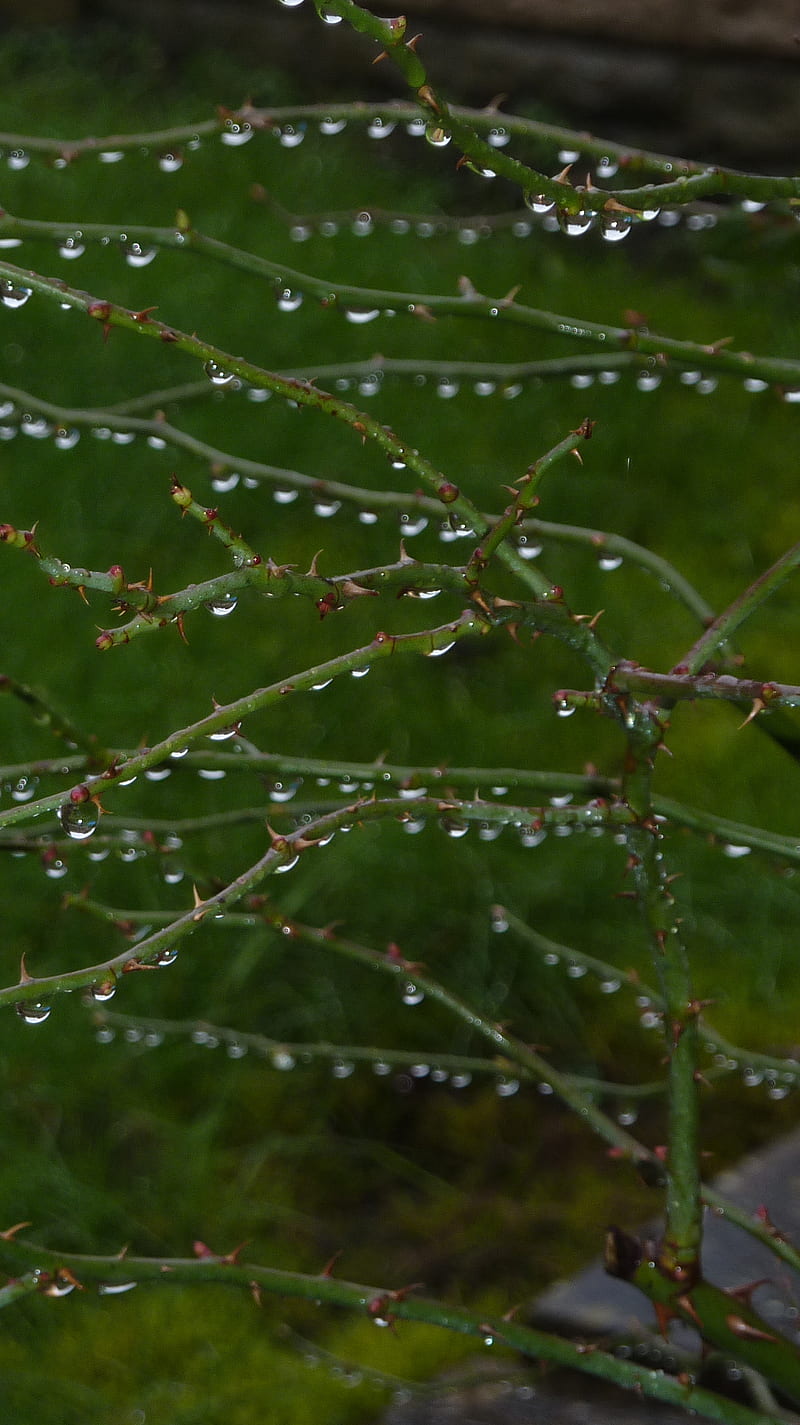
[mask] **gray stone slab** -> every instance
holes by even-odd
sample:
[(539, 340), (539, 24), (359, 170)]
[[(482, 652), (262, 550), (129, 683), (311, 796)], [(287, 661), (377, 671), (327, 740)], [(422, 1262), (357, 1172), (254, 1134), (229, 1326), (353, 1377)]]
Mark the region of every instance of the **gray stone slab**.
[(687, 1425), (686, 1413), (646, 1401), (595, 1380), (560, 1377), (522, 1386), (498, 1379), (433, 1398), (397, 1401), (383, 1419), (382, 1425)]

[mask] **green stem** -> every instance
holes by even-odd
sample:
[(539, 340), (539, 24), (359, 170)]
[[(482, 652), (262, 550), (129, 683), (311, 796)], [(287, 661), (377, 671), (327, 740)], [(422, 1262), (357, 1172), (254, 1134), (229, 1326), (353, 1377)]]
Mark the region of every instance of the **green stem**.
[(791, 548), (753, 582), (718, 616), (681, 660), (673, 671), (692, 674), (698, 673), (704, 665), (753, 613), (758, 610), (800, 564), (800, 541)]

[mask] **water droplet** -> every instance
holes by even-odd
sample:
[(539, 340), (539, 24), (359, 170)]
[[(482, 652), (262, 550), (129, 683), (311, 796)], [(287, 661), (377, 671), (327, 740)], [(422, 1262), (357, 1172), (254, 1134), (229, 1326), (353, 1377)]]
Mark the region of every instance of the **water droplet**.
[(426, 656), (434, 658), (443, 656), (453, 648), (455, 644), (455, 640), (454, 640), (438, 648), (432, 648)]
[(236, 488), (240, 480), (239, 472), (233, 471), (226, 474), (213, 477), (211, 481), (211, 488), (216, 493), (226, 493)]
[(505, 933), (509, 928), (509, 922), (505, 912), (502, 907), (494, 906), (491, 912), (491, 928), (496, 933)]
[(254, 131), (248, 122), (239, 123), (234, 120), (229, 119), (220, 135), (221, 142), (227, 146), (241, 146), (247, 143), (253, 136)]
[(314, 514), (321, 518), (331, 518), (338, 512), (341, 507), (341, 502), (334, 500), (319, 500), (314, 503), (313, 508)]
[(298, 310), (302, 304), (304, 299), (303, 293), (293, 291), (289, 288), (284, 288), (279, 295), (277, 302), (278, 309), (283, 312), (289, 313)]
[(74, 235), (70, 236), (60, 243), (58, 250), (61, 257), (68, 260), (72, 260), (80, 257), (85, 251), (85, 245), (81, 240), (81, 234), (77, 233)]
[(443, 816), (440, 820), (439, 824), (441, 828), (447, 835), (453, 839), (461, 839), (469, 832), (469, 823), (454, 817)]
[(147, 437), (147, 445), (151, 448), (157, 450), (162, 450), (166, 449), (166, 442), (163, 438), (152, 435)]
[[(647, 393), (657, 389), (661, 383), (661, 375), (655, 372), (645, 371), (639, 374), (636, 379), (636, 386), (639, 391)], [(702, 383), (698, 383), (699, 390)]]
[(601, 992), (606, 995), (615, 993), (621, 988), (621, 979), (615, 978), (601, 980), (599, 988)]
[(4, 306), (13, 309), (23, 307), (32, 294), (32, 289), (16, 285), (8, 279), (3, 279), (0, 283), (0, 300)]
[(490, 146), (494, 148), (500, 148), (504, 147), (510, 142), (511, 136), (507, 130), (501, 127), (491, 129), (487, 135), (487, 141)]
[(268, 794), (270, 800), (275, 803), (284, 803), (290, 801), (297, 793), (303, 784), (302, 777), (292, 782), (275, 781), (269, 789)]
[(358, 679), (365, 677), (370, 671), (369, 666), (351, 670), (351, 677)]
[(601, 236), (606, 242), (613, 243), (619, 242), (626, 238), (631, 230), (633, 221), (631, 215), (625, 214), (617, 214), (612, 217), (604, 216), (601, 223)]
[(147, 769), (144, 774), (146, 780), (152, 782), (160, 782), (167, 779), (171, 776), (172, 770), (170, 766), (162, 765)]
[(274, 868), (274, 874), (284, 874), (290, 872), (298, 863), (300, 858), (298, 853), (287, 861), (283, 861)]
[(226, 741), (236, 736), (240, 729), (239, 724), (235, 724), (221, 728), (208, 734), (209, 740), (216, 741)]
[(589, 210), (572, 213), (562, 210), (559, 214), (559, 226), (562, 232), (571, 237), (578, 237), (587, 233), (593, 225), (595, 220), (595, 214)]
[(722, 847), (724, 856), (733, 859), (738, 859), (746, 856), (751, 853), (751, 847), (744, 845), (739, 845), (728, 843)]
[(543, 194), (537, 194), (528, 192), (523, 194), (524, 201), (527, 207), (533, 212), (538, 215), (543, 215), (551, 212), (555, 205), (554, 200)]
[(361, 510), (358, 514), (358, 519), (360, 523), (370, 526), (376, 524), (378, 521), (378, 517), (377, 513), (373, 511)]
[(321, 134), (327, 136), (337, 135), (346, 128), (346, 119), (335, 119), (330, 116), (320, 121), (319, 129)]
[(602, 156), (598, 162), (596, 169), (596, 174), (598, 178), (611, 178), (618, 172), (618, 163), (612, 158), (608, 156)]
[(91, 837), (96, 830), (99, 822), (99, 810), (93, 801), (87, 800), (80, 802), (65, 801), (59, 809), (59, 819), (62, 829), (69, 838), (78, 841), (83, 841)]
[(49, 1017), (52, 1007), (39, 1001), (29, 1001), (27, 1002), (20, 1002), (15, 1005), (16, 1012), (27, 1024), (36, 1025), (43, 1023)]
[(543, 1081), (537, 1085), (538, 1092), (543, 1096), (551, 1096), (554, 1091), (552, 1085), (545, 1081)]
[(517, 551), (521, 558), (528, 561), (533, 560), (539, 557), (542, 551), (543, 546), (541, 544), (529, 539), (524, 535), (520, 535), (517, 545)]
[(284, 490), (282, 489), (276, 489), (273, 493), (273, 501), (281, 505), (287, 505), (296, 501), (299, 496), (299, 491), (295, 489)]
[(599, 556), (597, 562), (598, 568), (605, 572), (611, 572), (619, 568), (623, 562), (623, 556), (608, 554)]
[(518, 1092), (520, 1085), (519, 1079), (513, 1078), (508, 1078), (504, 1077), (497, 1080), (495, 1087), (496, 1094), (501, 1097), (509, 1097), (514, 1095)]
[(458, 229), (457, 236), (457, 240), (463, 245), (474, 245), (479, 239), (479, 234), (473, 227), (463, 226)]
[(157, 247), (144, 247), (135, 241), (125, 247), (124, 252), (125, 261), (130, 267), (139, 268), (149, 265), (157, 255)]
[(441, 399), (450, 399), (457, 395), (459, 390), (459, 383), (447, 377), (443, 377), (437, 382), (436, 393)]
[(444, 129), (434, 123), (428, 123), (425, 129), (425, 137), (428, 143), (437, 148), (442, 148), (448, 145), (451, 141), (451, 135)]
[(283, 1050), (275, 1050), (271, 1056), (271, 1062), (273, 1067), (278, 1070), (285, 1072), (294, 1069), (296, 1061), (293, 1055), (287, 1051)]
[(478, 836), (481, 841), (486, 842), (490, 842), (499, 838), (503, 830), (503, 824), (498, 822), (481, 822), (478, 828)]
[(333, 678), (328, 678), (328, 679), (311, 685), (311, 691), (317, 691), (323, 690), (332, 684)]
[(114, 164), (122, 160), (125, 157), (124, 150), (105, 150), (98, 153), (99, 162), (107, 165)]
[(91, 997), (95, 1002), (104, 1003), (112, 999), (116, 992), (116, 984), (115, 979), (111, 978), (103, 981), (94, 983), (90, 988)]
[(567, 718), (572, 716), (576, 712), (576, 707), (567, 703), (566, 701), (562, 700), (556, 706), (557, 715), (561, 718)]
[(26, 168), (30, 161), (30, 157), (23, 149), (15, 149), (10, 152), (7, 159), (7, 165), (11, 171), (20, 171)]
[(402, 1002), (404, 1005), (412, 1007), (416, 1006), (423, 1002), (425, 998), (425, 992), (418, 987), (415, 983), (409, 981), (404, 983), (401, 994)]
[(362, 211), (356, 216), (351, 225), (351, 231), (354, 236), (363, 237), (371, 234), (373, 229), (373, 224), (371, 214), (366, 211)]
[(410, 231), (411, 225), (407, 219), (403, 218), (393, 218), (389, 223), (389, 231), (395, 235), (405, 235)]
[(154, 959), (153, 963), (160, 968), (163, 967), (168, 967), (176, 962), (178, 955), (178, 948), (175, 946), (166, 946), (160, 950)]
[(764, 1072), (748, 1066), (743, 1071), (742, 1076), (745, 1086), (752, 1087), (758, 1086), (763, 1082), (764, 1076)]
[(238, 596), (233, 593), (222, 594), (207, 602), (205, 606), (209, 613), (216, 617), (228, 617), (235, 609), (238, 602)]
[(617, 1122), (624, 1127), (629, 1127), (636, 1123), (638, 1116), (638, 1110), (633, 1106), (627, 1106), (620, 1109), (617, 1114)]
[(59, 858), (57, 858), (46, 862), (44, 868), (46, 876), (51, 879), (60, 879), (67, 874), (68, 868), (65, 862)]
[(117, 1283), (101, 1283), (97, 1289), (99, 1295), (117, 1295), (126, 1293), (137, 1287), (137, 1282), (132, 1281)]
[(341, 1080), (348, 1078), (353, 1074), (355, 1066), (351, 1061), (345, 1061), (340, 1059), (333, 1062), (331, 1071), (334, 1078)]
[(54, 437), (54, 444), (57, 449), (64, 450), (72, 449), (77, 444), (80, 439), (80, 431), (75, 428), (68, 429), (61, 427), (56, 430)]
[(306, 131), (304, 125), (296, 127), (291, 124), (286, 124), (280, 132), (279, 139), (281, 146), (287, 149), (293, 149), (299, 146), (304, 140)]
[(409, 120), (406, 126), (406, 131), (410, 137), (423, 137), (426, 127), (426, 119), (419, 117)]
[(746, 378), (743, 383), (745, 390), (749, 393), (758, 393), (768, 389), (768, 382), (757, 378)]
[(323, 9), (319, 10), (320, 17), (324, 23), (333, 26), (340, 24), (342, 21), (342, 16), (335, 11)]
[(519, 835), (520, 844), (525, 848), (530, 849), (534, 848), (542, 843), (546, 836), (546, 828), (526, 827), (520, 828)]
[(380, 117), (375, 117), (368, 125), (367, 130), (367, 134), (370, 138), (379, 140), (387, 138), (394, 130), (396, 126), (396, 121), (387, 121)]
[(234, 373), (225, 371), (215, 360), (210, 360), (205, 363), (204, 369), (206, 374), (214, 385), (219, 387), (228, 386), (236, 379)]
[(349, 308), (344, 311), (345, 318), (349, 323), (360, 325), (366, 324), (372, 321), (380, 315), (379, 308), (368, 309), (356, 308)]
[(21, 432), (27, 436), (36, 439), (43, 439), (49, 436), (52, 428), (44, 418), (34, 418), (29, 413), (23, 416), (20, 428)]

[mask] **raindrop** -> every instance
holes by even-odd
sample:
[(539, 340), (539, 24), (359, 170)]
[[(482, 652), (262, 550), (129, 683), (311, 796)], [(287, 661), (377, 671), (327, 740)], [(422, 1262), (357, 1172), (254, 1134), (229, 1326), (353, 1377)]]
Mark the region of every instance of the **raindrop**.
[(206, 602), (205, 606), (209, 613), (216, 617), (226, 617), (234, 611), (238, 602), (238, 596), (233, 593), (226, 593)]
[(519, 238), (525, 238), (529, 236), (532, 230), (531, 223), (524, 221), (516, 221), (512, 224), (511, 231), (513, 236)]
[(279, 137), (279, 141), (282, 147), (289, 149), (297, 148), (303, 141), (305, 137), (305, 125), (297, 128), (290, 124), (286, 124), (280, 133)]
[(572, 149), (562, 148), (558, 153), (558, 159), (561, 164), (572, 164), (578, 161), (580, 157), (580, 151)]
[(443, 377), (437, 383), (436, 394), (443, 399), (449, 399), (458, 394), (459, 388), (459, 383), (449, 378)]
[(391, 1072), (391, 1065), (385, 1061), (380, 1060), (373, 1062), (372, 1071), (376, 1076), (388, 1076)]
[(599, 569), (605, 572), (611, 572), (619, 568), (623, 562), (623, 557), (619, 555), (606, 554), (598, 557), (597, 564)]
[(7, 166), (13, 171), (20, 171), (26, 168), (30, 161), (30, 157), (23, 149), (16, 149), (11, 151), (7, 159)]
[(372, 218), (369, 212), (361, 211), (354, 219), (351, 225), (351, 232), (356, 236), (361, 237), (370, 235), (373, 229), (373, 225)]
[(3, 279), (0, 283), (0, 300), (4, 306), (13, 309), (23, 307), (32, 294), (32, 289), (21, 286), (15, 286), (13, 282), (8, 279)]
[(543, 194), (525, 193), (523, 196), (526, 206), (533, 212), (538, 215), (543, 215), (551, 212), (555, 205), (554, 200)]
[(125, 261), (130, 267), (137, 268), (145, 267), (152, 262), (157, 254), (157, 247), (143, 247), (139, 242), (133, 241), (124, 250)]
[(312, 229), (306, 224), (295, 224), (290, 227), (289, 233), (290, 239), (295, 242), (303, 242), (309, 239), (312, 234)]
[(433, 123), (429, 123), (425, 129), (425, 137), (428, 143), (437, 148), (442, 148), (448, 145), (451, 140), (451, 135), (444, 129)]
[(333, 10), (320, 9), (319, 14), (324, 23), (333, 26), (340, 24), (342, 21), (342, 16)]
[(61, 257), (68, 260), (79, 258), (85, 251), (85, 244), (80, 240), (82, 235), (79, 232), (74, 235), (67, 238), (60, 244), (58, 250)]
[(56, 430), (54, 438), (54, 443), (57, 449), (66, 450), (73, 448), (77, 444), (80, 439), (80, 431), (74, 428), (68, 429), (61, 427)]
[(517, 552), (521, 558), (528, 561), (536, 559), (541, 554), (543, 546), (539, 543), (528, 540), (527, 536), (521, 535), (518, 541), (517, 548)]
[(285, 874), (292, 870), (298, 863), (300, 858), (299, 853), (287, 861), (282, 862), (275, 867), (275, 874)]
[(554, 1091), (552, 1085), (545, 1081), (542, 1081), (537, 1087), (540, 1095), (544, 1096), (548, 1096), (552, 1095)]
[(328, 687), (332, 682), (334, 678), (328, 678), (328, 679), (311, 685), (311, 691), (321, 691)]
[(689, 386), (697, 384), (702, 378), (702, 372), (695, 370), (684, 370), (679, 375), (679, 379), (680, 383)]
[(425, 992), (418, 987), (414, 982), (408, 981), (404, 983), (401, 994), (402, 1002), (404, 1005), (412, 1007), (416, 1006), (423, 1002), (425, 998)]
[(226, 474), (213, 477), (211, 481), (211, 488), (216, 493), (227, 493), (234, 489), (239, 484), (240, 476), (238, 472), (233, 471)]
[[(495, 1087), (496, 1094), (501, 1097), (509, 1097), (514, 1095), (518, 1092), (520, 1085), (519, 1080), (514, 1078), (506, 1078), (504, 1077), (497, 1080)], [(487, 1344), (491, 1344), (490, 1340)]]
[(373, 511), (361, 510), (358, 514), (358, 518), (359, 522), (365, 525), (375, 525), (378, 521), (378, 517), (377, 513)]
[(291, 782), (274, 781), (270, 788), (268, 794), (270, 800), (275, 803), (285, 803), (291, 800), (295, 796), (302, 785), (302, 779), (298, 779)]
[(215, 781), (225, 779), (226, 773), (224, 769), (198, 769), (198, 777), (201, 779)]
[(61, 826), (66, 835), (72, 840), (81, 841), (87, 840), (96, 831), (99, 821), (99, 810), (93, 801), (88, 799), (81, 802), (66, 801), (60, 808), (58, 813)]
[(401, 218), (393, 218), (389, 224), (389, 231), (394, 235), (406, 235), (410, 230), (411, 224), (407, 219)]
[(287, 505), (296, 501), (299, 495), (299, 491), (292, 489), (287, 490), (277, 489), (273, 493), (273, 501), (282, 505)]
[(235, 377), (234, 373), (227, 372), (215, 360), (210, 360), (205, 363), (204, 369), (206, 374), (214, 385), (219, 387), (228, 386), (234, 381)]
[(144, 774), (146, 780), (153, 782), (160, 782), (168, 779), (171, 775), (172, 769), (168, 766), (163, 765), (147, 769)]
[(302, 304), (304, 299), (302, 292), (295, 292), (288, 288), (284, 288), (279, 295), (277, 302), (278, 310), (289, 313), (298, 310)]
[(617, 1121), (621, 1126), (626, 1127), (632, 1126), (637, 1121), (638, 1115), (638, 1110), (632, 1106), (627, 1106), (618, 1110), (617, 1117)]
[(503, 828), (503, 823), (483, 822), (479, 824), (478, 832), (478, 836), (481, 841), (486, 842), (490, 842), (498, 839), (502, 832)]
[(627, 237), (632, 227), (632, 216), (625, 214), (618, 214), (613, 217), (604, 217), (601, 226), (601, 236), (606, 242), (613, 243), (621, 241)]
[(208, 734), (209, 740), (216, 741), (226, 741), (237, 735), (239, 728), (239, 724), (235, 724), (221, 728)]
[(595, 214), (589, 210), (573, 213), (563, 210), (559, 214), (559, 226), (562, 232), (571, 237), (577, 237), (586, 234), (594, 224)]
[(122, 160), (125, 155), (123, 150), (106, 150), (100, 152), (98, 156), (101, 163), (106, 164), (114, 164)]
[(335, 221), (329, 220), (324, 220), (319, 222), (318, 227), (319, 234), (325, 237), (333, 237), (338, 233), (339, 227)]
[(479, 234), (474, 228), (465, 226), (458, 229), (457, 240), (463, 245), (472, 245), (479, 240)]
[(19, 430), (24, 434), (35, 439), (42, 439), (48, 437), (51, 432), (51, 428), (46, 420), (43, 418), (34, 419), (31, 415), (27, 414), (22, 417), (22, 423)]
[(751, 853), (751, 847), (743, 845), (739, 845), (728, 843), (722, 847), (724, 856), (733, 859), (738, 859), (746, 856)]
[(370, 671), (369, 666), (366, 667), (351, 669), (351, 677), (358, 679), (365, 677)]
[(468, 833), (469, 827), (469, 823), (454, 817), (448, 817), (446, 816), (441, 818), (439, 824), (441, 828), (447, 835), (453, 839), (461, 839)]
[[(639, 391), (644, 392), (650, 392), (657, 389), (661, 383), (661, 375), (658, 373), (645, 371), (640, 373), (636, 379), (636, 386)], [(702, 383), (699, 383), (698, 388), (699, 390)]]
[(499, 934), (507, 932), (509, 928), (509, 922), (505, 913), (501, 907), (493, 907), (491, 914), (491, 927), (494, 932)]
[(494, 394), (497, 385), (492, 381), (479, 380), (474, 383), (473, 389), (476, 395), (484, 397)]
[(409, 817), (402, 822), (403, 831), (407, 834), (414, 835), (421, 833), (425, 829), (426, 823), (425, 818), (413, 818)]
[(274, 1068), (281, 1071), (289, 1071), (295, 1068), (296, 1061), (293, 1055), (287, 1051), (283, 1050), (275, 1050), (271, 1056), (271, 1061)]
[(420, 116), (409, 121), (406, 126), (406, 132), (412, 137), (423, 137), (426, 127), (426, 121)]
[[(703, 378), (696, 384), (696, 389), (699, 394), (704, 395), (713, 393), (717, 388), (718, 382), (716, 377), (712, 378)], [(800, 393), (797, 398), (800, 399)]]
[(151, 448), (157, 450), (165, 450), (167, 442), (163, 438), (152, 435), (147, 437), (147, 445)]
[(454, 640), (438, 648), (432, 648), (426, 656), (434, 658), (443, 656), (454, 647), (455, 641)]
[(341, 133), (346, 127), (346, 119), (335, 119), (331, 117), (327, 117), (320, 122), (319, 128), (322, 135), (331, 136)]
[(341, 1080), (348, 1078), (353, 1074), (355, 1066), (351, 1061), (337, 1060), (332, 1064), (332, 1074), (334, 1078)]
[(757, 378), (746, 378), (743, 383), (745, 390), (750, 393), (757, 393), (768, 389), (768, 382)]
[(98, 1295), (117, 1295), (126, 1293), (137, 1286), (136, 1281), (128, 1281), (119, 1283), (101, 1283), (98, 1287)]
[(525, 848), (531, 849), (541, 844), (546, 836), (546, 829), (532, 827), (522, 828), (519, 835), (520, 844)]
[(319, 500), (314, 503), (313, 508), (314, 514), (321, 518), (331, 518), (338, 512), (341, 507), (341, 502), (334, 500)]
[(618, 166), (617, 162), (608, 156), (602, 156), (598, 162), (596, 169), (596, 174), (598, 178), (611, 178), (618, 172)]
[(163, 872), (163, 878), (165, 883), (171, 885), (178, 884), (183, 880), (185, 873), (183, 867), (172, 862), (169, 862)]
[(567, 718), (572, 716), (576, 712), (576, 707), (567, 703), (564, 699), (556, 705), (557, 716), (561, 718)]
[(503, 128), (492, 128), (487, 135), (487, 141), (490, 146), (494, 148), (501, 148), (506, 146), (510, 141), (511, 136), (509, 132)]
[(349, 308), (344, 311), (345, 319), (352, 324), (361, 325), (366, 324), (372, 321), (380, 315), (380, 310), (377, 308), (368, 309), (362, 308)]
[(58, 858), (46, 863), (44, 868), (46, 876), (51, 879), (60, 879), (67, 874), (68, 867), (63, 860)]
[(49, 1017), (52, 1007), (39, 1001), (18, 1002), (15, 1006), (16, 1013), (28, 1024), (37, 1025), (42, 1023)]
[(621, 980), (614, 978), (602, 980), (600, 983), (600, 992), (606, 995), (615, 993), (621, 988)]
[(241, 124), (233, 120), (227, 120), (225, 129), (220, 134), (220, 141), (227, 146), (241, 146), (245, 144), (252, 138), (254, 131), (249, 123), (245, 122)]
[(472, 1074), (467, 1072), (457, 1074), (453, 1074), (450, 1079), (451, 1086), (456, 1089), (460, 1089), (468, 1087), (472, 1081)]
[(764, 1076), (763, 1072), (747, 1066), (743, 1071), (742, 1077), (745, 1086), (752, 1087), (758, 1086), (763, 1082)]
[(94, 1001), (100, 1003), (105, 1003), (112, 999), (116, 991), (116, 984), (114, 978), (94, 983), (90, 989), (91, 996)]
[(177, 960), (178, 954), (178, 948), (175, 946), (165, 946), (155, 957), (153, 963), (159, 968), (171, 966)]
[(375, 117), (369, 124), (367, 128), (367, 133), (368, 137), (379, 140), (387, 138), (394, 130), (396, 126), (396, 121), (387, 121), (380, 117)]
[(183, 155), (179, 152), (170, 152), (160, 155), (158, 161), (158, 166), (161, 171), (167, 173), (172, 173), (177, 171), (183, 166)]

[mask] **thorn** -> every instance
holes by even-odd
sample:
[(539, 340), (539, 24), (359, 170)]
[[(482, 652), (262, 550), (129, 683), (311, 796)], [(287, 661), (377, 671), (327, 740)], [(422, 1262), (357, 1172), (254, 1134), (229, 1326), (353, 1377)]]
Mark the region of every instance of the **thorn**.
[(323, 549), (319, 549), (313, 557), (307, 573), (307, 577), (320, 577), (317, 565), (317, 562), (321, 554), (323, 553)]
[(570, 163), (554, 177), (552, 181), (561, 184), (569, 184), (569, 175), (574, 165)]
[(174, 620), (180, 636), (184, 644), (188, 646), (188, 639), (185, 632), (184, 619), (184, 612), (180, 611), (176, 616)]
[(31, 1221), (25, 1221), (16, 1224), (8, 1229), (0, 1232), (0, 1239), (7, 1241), (12, 1241), (15, 1235), (25, 1228), (32, 1226)]
[(249, 1284), (250, 1292), (256, 1306), (261, 1307), (262, 1305), (262, 1294), (261, 1289), (258, 1283), (252, 1280)]
[(681, 1295), (676, 1298), (676, 1304), (680, 1307), (681, 1311), (691, 1319), (701, 1332), (703, 1331), (703, 1324), (689, 1295)]
[(410, 314), (424, 321), (433, 323), (437, 320), (436, 316), (428, 305), (418, 302), (411, 305), (409, 309)]
[(726, 1294), (750, 1308), (752, 1307), (751, 1297), (757, 1288), (770, 1282), (770, 1278), (762, 1278), (757, 1280), (747, 1283), (735, 1288), (724, 1289)]
[(77, 591), (84, 603), (88, 606), (88, 600), (86, 596), (86, 591), (85, 586), (81, 585), (77, 586)]
[(615, 198), (610, 197), (603, 206), (605, 211), (616, 212), (638, 216), (638, 210), (633, 209), (619, 202)]
[(764, 1341), (778, 1344), (779, 1338), (773, 1334), (766, 1332), (747, 1322), (741, 1317), (734, 1315), (730, 1315), (725, 1318), (725, 1323), (732, 1333), (742, 1339)]
[(323, 1278), (330, 1278), (333, 1274), (333, 1268), (342, 1255), (342, 1250), (340, 1249), (331, 1256), (323, 1268), (320, 1274)]
[(750, 712), (744, 720), (739, 726), (738, 730), (741, 730), (757, 717), (761, 712), (765, 710), (766, 704), (762, 698), (756, 697), (753, 701)]
[(33, 979), (27, 971), (25, 953), (23, 953), (20, 960), (20, 978), (19, 983), (24, 984), (31, 983)]
[(194, 913), (192, 917), (193, 921), (198, 922), (208, 913), (207, 909), (203, 910), (199, 909), (205, 905), (205, 901), (200, 895), (195, 884), (192, 885)]
[(400, 553), (398, 562), (401, 564), (413, 563), (417, 562), (413, 557), (408, 554), (405, 544), (405, 542), (401, 537), (400, 544)]
[(655, 1303), (654, 1306), (658, 1324), (658, 1328), (664, 1339), (668, 1339), (668, 1329), (670, 1320), (675, 1317), (675, 1312), (669, 1307), (663, 1303)]

